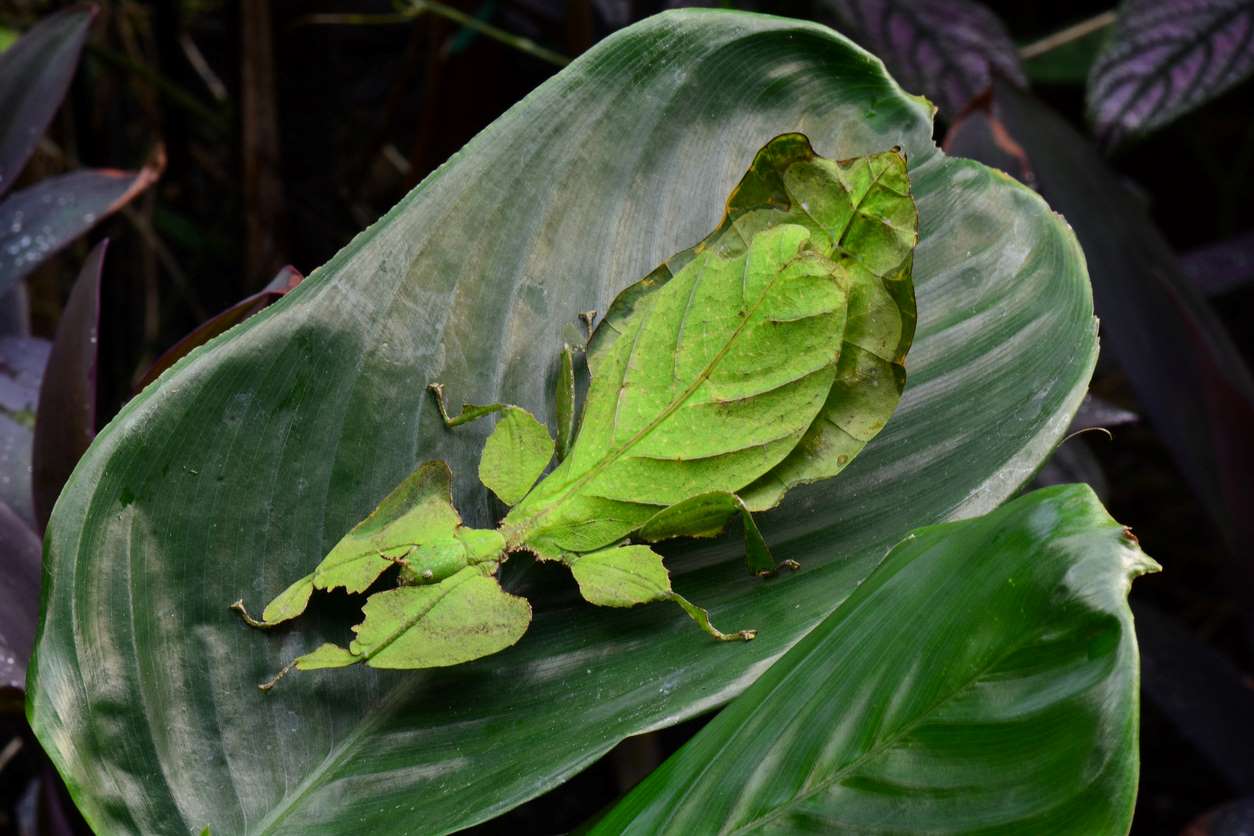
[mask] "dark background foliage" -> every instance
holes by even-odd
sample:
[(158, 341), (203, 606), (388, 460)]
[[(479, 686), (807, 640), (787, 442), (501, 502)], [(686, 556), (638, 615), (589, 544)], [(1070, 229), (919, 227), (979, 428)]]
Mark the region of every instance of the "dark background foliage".
[[(1250, 527), (1248, 367), (1254, 354), (1254, 200), (1254, 86), (1238, 72), (1254, 52), (1254, 7), (1248, 2), (1165, 2), (1148, 6), (1194, 9), (1248, 25), (1214, 96), (1163, 125), (1112, 126), (1091, 90), (1119, 88), (1118, 61), (1143, 59), (1159, 34), (1146, 2), (1126, 2), (1124, 20), (1137, 46), (1125, 55), (1098, 52), (1115, 31), (1112, 2), (971, 3), (966, 0), (788, 0), (720, 4), (822, 20), (879, 53), (903, 85), (940, 105), (936, 137), (953, 153), (979, 157), (1038, 187), (1072, 223), (1087, 251), (1103, 324), (1104, 355), (1079, 425), (1111, 427), (1114, 438), (1091, 434), (1068, 441), (1038, 479), (1090, 481), (1166, 572), (1137, 584), (1132, 594), (1144, 660), (1141, 788), (1134, 831), (1147, 834), (1234, 832), (1254, 793), (1251, 584)], [(125, 207), (41, 265), (0, 302), (0, 336), (33, 337), (23, 354), (3, 354), (4, 418), (32, 425), (32, 409), (14, 393), (49, 364), (39, 405), (78, 403), (102, 425), (150, 376), (154, 362), (188, 334), (192, 345), (273, 301), (305, 272), (321, 264), (482, 128), (577, 54), (617, 28), (678, 3), (643, 0), (448, 0), (448, 4), (265, 0), (101, 1), (67, 97), (14, 187), (19, 190), (82, 166), (139, 170), (165, 155), (162, 177)], [(626, 742), (572, 781), (477, 831), (550, 833), (572, 829), (615, 800), (700, 727), (701, 719)], [(0, 833), (68, 833), (81, 828), (10, 698), (0, 702)], [(94, 428), (80, 423), (35, 430), (35, 458), (48, 469), (25, 516), (40, 518)], [(0, 504), (0, 576), (29, 576), (39, 523)], [(0, 0), (0, 44), (67, 4), (34, 0)], [(1084, 193), (1097, 180), (1119, 195), (1097, 217)], [(27, 595), (9, 611), (30, 613), (35, 601)], [(1095, 60), (1104, 85), (1085, 84)], [(83, 361), (84, 343), (99, 353)]]

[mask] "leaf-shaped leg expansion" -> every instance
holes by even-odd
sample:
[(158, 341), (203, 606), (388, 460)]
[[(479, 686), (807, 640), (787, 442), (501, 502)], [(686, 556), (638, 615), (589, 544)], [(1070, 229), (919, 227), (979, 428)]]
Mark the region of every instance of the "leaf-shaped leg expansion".
[(641, 527), (638, 533), (641, 538), (652, 543), (677, 537), (715, 537), (723, 531), (732, 517), (739, 512), (743, 524), (747, 565), (751, 573), (759, 577), (767, 577), (775, 574), (781, 567), (795, 570), (801, 568), (795, 560), (786, 560), (777, 565), (751, 513), (739, 496), (728, 492), (708, 492), (672, 505), (658, 512)]
[[(431, 383), (428, 387), (435, 397), (438, 410), (446, 425), (451, 428), (497, 412), (503, 413), (486, 442), (480, 459), (479, 472), (480, 481), (510, 507), (518, 503), (529, 491), (553, 457), (555, 444), (546, 427), (529, 412), (518, 406), (498, 403), (487, 405), (464, 404), (461, 413), (454, 418), (448, 415), (441, 384)], [(559, 375), (559, 407), (563, 400), (561, 392), (565, 383), (573, 400), (573, 371), (569, 378)], [(559, 436), (563, 417), (559, 408)], [(569, 348), (563, 355), (569, 360)]]
[(722, 641), (749, 640), (755, 638), (757, 631), (752, 629), (729, 633), (723, 633), (713, 626), (707, 610), (697, 606), (672, 590), (669, 575), (660, 556), (646, 545), (628, 545), (605, 549), (581, 555), (568, 555), (566, 560), (578, 585), (583, 598), (594, 605), (612, 607), (627, 607), (658, 601), (674, 601), (708, 634)]
[[(444, 401), (444, 384), (429, 384), (425, 386), (435, 398), (435, 405), (445, 426), (450, 429), (498, 412), (505, 412), (502, 422), (511, 415), (524, 414), (539, 427), (540, 432), (530, 432), (529, 436), (539, 440), (540, 434), (548, 440), (548, 450), (537, 474), (524, 488), (529, 488), (544, 470), (556, 449), (558, 462), (565, 459), (574, 435), (574, 353), (570, 345), (563, 345), (558, 365), (556, 400), (557, 408), (557, 440), (556, 445), (546, 429), (530, 412), (512, 404), (462, 404), (460, 414), (453, 416), (449, 415), (448, 401)], [(510, 501), (501, 496), (506, 505), (514, 505), (518, 500)], [(483, 476), (484, 464), (480, 459), (479, 472)], [(500, 495), (496, 489), (485, 481), (495, 494)], [(587, 311), (588, 315), (596, 316), (596, 311)], [(538, 449), (532, 451), (534, 456), (538, 454)]]
[(344, 536), (311, 573), (293, 583), (269, 603), (258, 620), (248, 614), (241, 599), (231, 606), (252, 627), (268, 628), (298, 616), (305, 610), (314, 589), (329, 590), (341, 587), (352, 594), (365, 591), (391, 566), (400, 563), (403, 583), (434, 583), (449, 577), (468, 565), (498, 560), (504, 544), (498, 534), (465, 528), (451, 500), (451, 474), (445, 462), (435, 461), (422, 464), (382, 500), (373, 512)]
[(365, 621), (353, 627), (356, 637), (347, 648), (328, 643), (288, 664), (276, 677), (258, 687), (267, 691), (291, 669), (306, 670), (346, 667), (363, 662), (371, 667), (386, 669), (412, 669), (451, 666), (492, 654), (516, 643), (528, 629), (532, 610), (526, 599), (505, 592), (491, 572), (497, 564), (485, 564), (465, 568), (436, 584), (401, 587), (371, 595), (363, 609)]

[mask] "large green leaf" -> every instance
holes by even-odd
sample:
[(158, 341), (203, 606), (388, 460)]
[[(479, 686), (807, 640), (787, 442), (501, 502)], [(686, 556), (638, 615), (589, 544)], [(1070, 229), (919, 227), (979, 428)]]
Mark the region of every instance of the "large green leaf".
[(980, 518), (919, 529), (901, 543), (838, 609), (597, 824), (594, 833), (798, 832), (1119, 834), (1129, 830), (1137, 782), (1138, 654), (1126, 593), (1133, 577), (1157, 569), (1127, 530), (1110, 518), (1088, 486), (1068, 485), (1036, 491)]
[[(684, 11), (651, 18), (600, 43), (495, 122), (377, 223), (277, 304), (185, 358), (132, 401), (96, 439), (58, 501), (47, 535), (44, 617), (30, 676), (29, 718), (95, 828), (108, 831), (183, 832), (209, 824), (220, 833), (442, 831), (486, 819), (560, 782), (630, 734), (676, 722), (730, 699), (843, 599), (909, 528), (990, 510), (1015, 491), (1060, 438), (1085, 389), (1096, 351), (1090, 292), (1079, 250), (1065, 224), (1032, 192), (979, 164), (947, 158), (932, 145), (928, 106), (900, 92), (876, 60), (820, 25), (724, 12)], [(715, 227), (729, 189), (768, 138), (791, 129), (805, 132), (821, 155), (839, 160), (900, 145), (909, 157), (922, 230), (915, 265), (919, 319), (905, 396), (890, 424), (839, 478), (796, 489), (762, 524), (777, 557), (802, 561), (802, 571), (767, 582), (747, 577), (739, 541), (677, 542), (671, 557), (675, 589), (729, 624), (761, 627), (755, 642), (721, 644), (693, 629), (679, 608), (654, 606), (612, 612), (583, 604), (564, 569), (511, 561), (504, 581), (536, 604), (535, 622), (520, 643), (496, 656), (441, 671), (301, 673), (265, 696), (254, 687), (289, 658), (350, 635), (327, 595), (293, 628), (264, 635), (248, 630), (226, 606), (238, 597), (263, 602), (301, 575), (423, 459), (445, 458), (455, 473), (455, 501), (468, 525), (490, 525), (493, 504), (475, 469), (488, 426), (445, 431), (423, 387), (442, 380), (453, 400), (518, 403), (547, 417), (561, 343), (579, 338), (577, 312), (606, 306), (615, 293)]]

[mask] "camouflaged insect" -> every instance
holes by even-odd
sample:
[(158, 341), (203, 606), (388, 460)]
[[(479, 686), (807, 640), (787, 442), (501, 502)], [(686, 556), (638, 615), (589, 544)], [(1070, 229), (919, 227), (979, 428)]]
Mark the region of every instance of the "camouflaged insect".
[[(502, 589), (494, 574), (511, 553), (523, 551), (568, 565), (586, 601), (620, 608), (664, 599), (678, 603), (709, 635), (721, 640), (751, 640), (757, 631), (719, 632), (706, 612), (672, 590), (661, 556), (648, 545), (671, 537), (714, 537), (735, 517), (742, 519), (750, 572), (767, 576), (778, 568), (751, 514), (777, 505), (792, 486), (837, 475), (891, 417), (905, 384), (904, 360), (916, 325), (911, 269), (918, 224), (904, 157), (898, 148), (837, 163), (817, 156), (803, 134), (785, 134), (767, 143), (729, 199), (724, 220), (714, 232), (619, 294), (585, 348), (590, 380), (579, 428), (575, 430), (572, 352), (566, 347), (559, 366), (556, 441), (532, 414), (512, 404), (466, 405), (455, 419), (446, 413), (440, 384), (431, 384), (440, 414), (449, 428), (496, 412), (500, 417), (482, 452), (478, 476), (511, 509), (494, 531), (465, 527), (451, 501), (449, 467), (439, 461), (423, 464), (338, 542), (312, 573), (294, 582), (253, 620), (239, 601), (234, 606), (252, 626), (270, 627), (303, 613), (314, 589), (364, 592), (387, 570), (399, 564), (398, 587), (370, 595), (349, 646), (325, 644), (288, 665), (304, 670), (365, 664), (378, 668), (419, 668), (454, 665), (499, 651), (517, 642), (531, 622), (529, 602)], [(556, 453), (558, 464), (540, 480)]]

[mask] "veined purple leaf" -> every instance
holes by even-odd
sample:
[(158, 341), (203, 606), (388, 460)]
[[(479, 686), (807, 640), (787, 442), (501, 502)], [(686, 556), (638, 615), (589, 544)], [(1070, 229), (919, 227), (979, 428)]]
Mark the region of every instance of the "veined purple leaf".
[(95, 5), (81, 5), (69, 8), (48, 17), (38, 23), (0, 55), (0, 144), (0, 195), (7, 190), (20, 172), (59, 106), (72, 79), (89, 26), (96, 13)]
[(32, 488), (34, 507), (39, 530), (43, 529), (57, 497), (79, 458), (89, 445), (97, 431), (96, 390), (101, 273), (108, 240), (104, 239), (93, 248), (79, 274), (58, 325), (41, 388), (36, 416), (32, 460)]
[(14, 701), (24, 690), (26, 669), (33, 643), (38, 614), (41, 559), (40, 540), (25, 522), (5, 504), (0, 503), (0, 706)]
[(1235, 554), (1245, 554), (1254, 535), (1254, 485), (1248, 477), (1254, 469), (1254, 379), (1223, 325), (1196, 287), (1185, 277), (1173, 252), (1142, 207), (1105, 163), (1095, 147), (1056, 114), (1028, 94), (1001, 80), (995, 80), (990, 109), (974, 109), (950, 130), (944, 149), (955, 156), (974, 156), (989, 145), (988, 132), (1006, 132), (1024, 149), (1042, 194), (1070, 222), (1084, 250), (1093, 285), (1096, 308), (1103, 325), (1103, 346), (1113, 352), (1129, 379), (1146, 414), (1167, 445), (1190, 486), (1215, 519)]
[(1254, 4), (1248, 0), (1124, 0), (1111, 39), (1096, 60), (1088, 79), (1088, 115), (1101, 142), (1109, 148), (1130, 137), (1148, 133), (1230, 88), (1254, 71)]
[(45, 179), (31, 187), (12, 194), (0, 203), (0, 293), (24, 277), (40, 263), (109, 214), (120, 208), (156, 181), (164, 167), (164, 151), (159, 148), (152, 158), (140, 171), (123, 171), (108, 169), (84, 169)]
[(984, 6), (971, 0), (820, 0), (815, 8), (839, 30), (879, 56), (906, 90), (921, 93), (936, 103), (947, 118), (955, 118), (971, 101), (989, 86), (992, 70), (1024, 86), (1027, 82), (1015, 47), (1001, 21)]
[(144, 374), (136, 386), (136, 391), (141, 390), (193, 349), (205, 343), (268, 306), (282, 297), (304, 279), (303, 274), (293, 266), (287, 265), (281, 269), (266, 287), (240, 301), (201, 324), (161, 355)]

